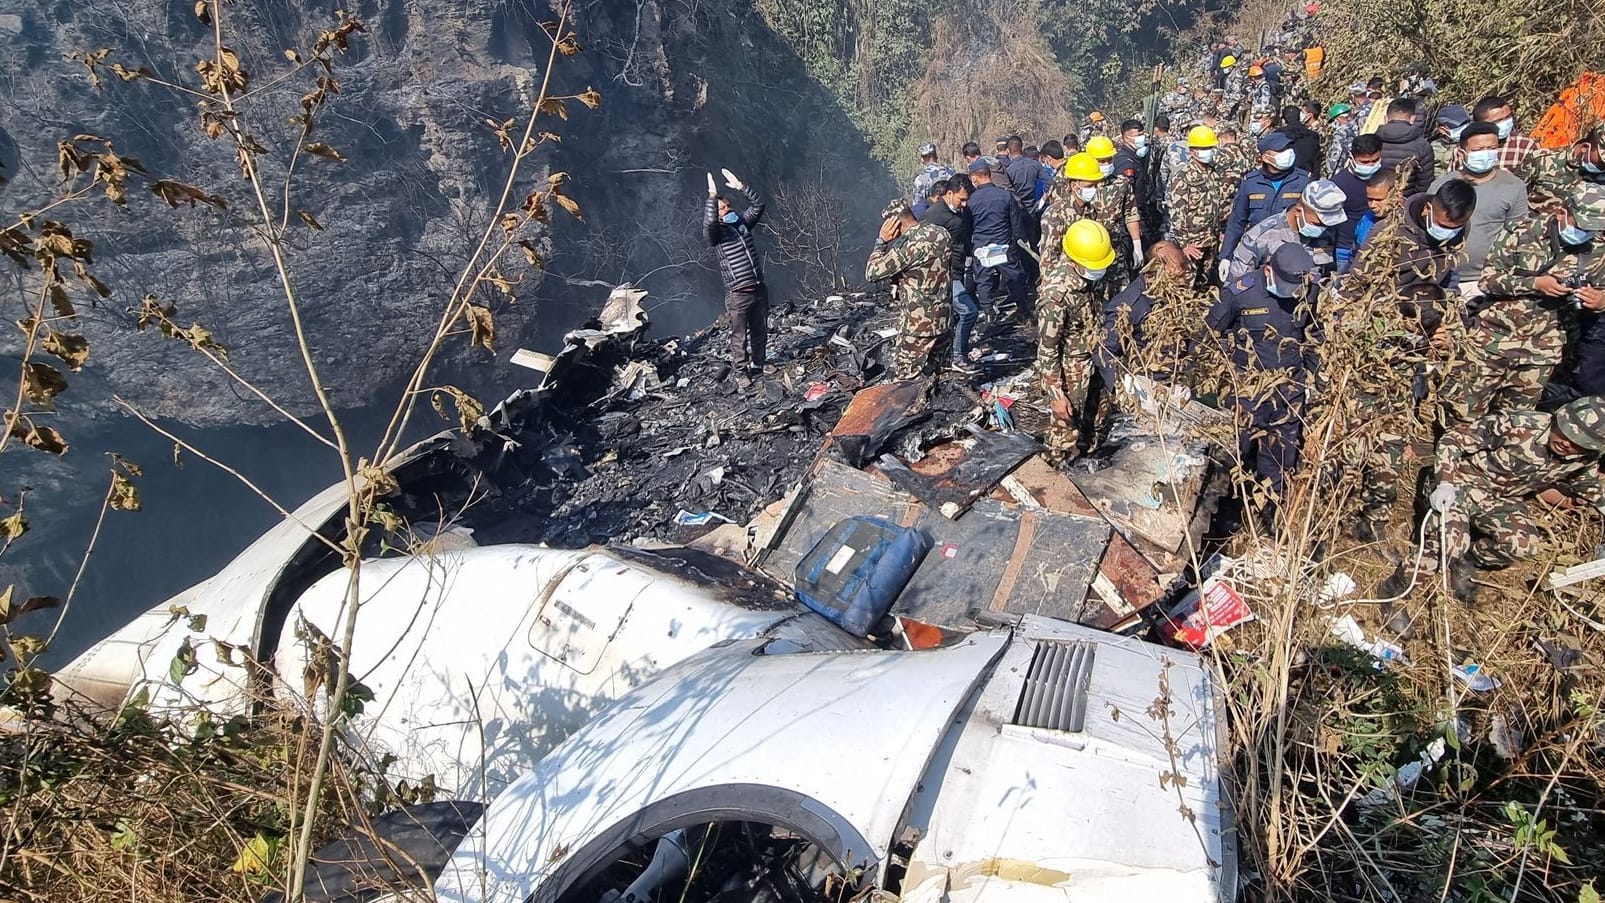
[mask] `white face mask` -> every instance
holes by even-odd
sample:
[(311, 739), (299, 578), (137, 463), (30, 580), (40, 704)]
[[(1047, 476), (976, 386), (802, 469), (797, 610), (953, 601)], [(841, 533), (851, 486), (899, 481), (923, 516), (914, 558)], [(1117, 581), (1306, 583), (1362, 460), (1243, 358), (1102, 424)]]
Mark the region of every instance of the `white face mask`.
[(1276, 154), (1274, 158), (1273, 165), (1279, 170), (1289, 170), (1293, 168), (1296, 158), (1295, 152), (1290, 148), (1281, 151)]
[(1084, 278), (1090, 281), (1099, 281), (1103, 279), (1107, 272), (1107, 267), (1103, 268), (1084, 268)]
[(1507, 117), (1497, 122), (1498, 136), (1502, 141), (1508, 139), (1513, 132), (1515, 124), (1514, 117)]
[(1264, 122), (1259, 120), (1255, 120), (1250, 123), (1250, 127), (1251, 133), (1257, 135), (1263, 133), (1265, 126)]
[(1144, 150), (1148, 145), (1148, 139), (1146, 135), (1138, 134), (1131, 139), (1131, 146), (1136, 150)]
[(1103, 176), (1107, 177), (1113, 174), (1114, 170), (1114, 166), (1112, 162), (1107, 163), (1100, 163), (1099, 166), (1100, 171)]
[(1097, 187), (1081, 187), (1077, 192), (1080, 199), (1085, 203), (1091, 203), (1096, 199), (1097, 191)]
[(1497, 165), (1499, 152), (1497, 149), (1472, 150), (1465, 153), (1465, 167), (1470, 173), (1481, 174), (1489, 172)]
[(1368, 179), (1381, 171), (1381, 165), (1380, 161), (1373, 163), (1362, 164), (1357, 161), (1353, 163), (1353, 170), (1357, 176), (1363, 179)]
[(1449, 129), (1447, 135), (1450, 141), (1458, 143), (1462, 134), (1466, 130), (1466, 125), (1463, 125)]
[(1211, 164), (1215, 156), (1216, 151), (1212, 148), (1200, 149), (1195, 152), (1197, 160), (1206, 165)]

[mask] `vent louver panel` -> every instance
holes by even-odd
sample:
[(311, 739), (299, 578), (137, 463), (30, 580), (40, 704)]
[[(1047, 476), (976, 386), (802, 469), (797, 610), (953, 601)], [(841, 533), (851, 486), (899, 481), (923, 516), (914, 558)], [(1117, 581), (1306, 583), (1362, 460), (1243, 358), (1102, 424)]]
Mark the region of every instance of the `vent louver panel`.
[(1087, 697), (1095, 650), (1094, 644), (1082, 642), (1038, 642), (1036, 646), (1012, 721), (1014, 725), (1079, 733), (1083, 729), (1088, 702)]

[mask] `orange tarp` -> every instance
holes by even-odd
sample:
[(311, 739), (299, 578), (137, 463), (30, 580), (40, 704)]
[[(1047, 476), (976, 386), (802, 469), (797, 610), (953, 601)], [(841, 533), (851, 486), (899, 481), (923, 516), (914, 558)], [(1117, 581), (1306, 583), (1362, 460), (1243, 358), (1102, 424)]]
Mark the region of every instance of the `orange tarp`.
[(1582, 137), (1586, 130), (1605, 120), (1605, 75), (1585, 71), (1574, 84), (1561, 92), (1560, 101), (1548, 108), (1530, 135), (1547, 148), (1567, 147)]

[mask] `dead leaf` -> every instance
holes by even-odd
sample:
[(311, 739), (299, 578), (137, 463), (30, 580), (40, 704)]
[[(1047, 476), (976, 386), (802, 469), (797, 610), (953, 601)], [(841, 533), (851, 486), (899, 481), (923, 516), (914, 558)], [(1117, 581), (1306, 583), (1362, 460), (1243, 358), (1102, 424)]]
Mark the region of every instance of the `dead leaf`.
[(305, 210), (298, 210), (297, 213), (300, 219), (313, 229), (317, 231), (322, 231), (324, 227), (321, 224), (311, 213)]
[(109, 505), (113, 510), (122, 511), (139, 511), (142, 506), (138, 490), (134, 483), (121, 473), (114, 472), (109, 497)]
[(29, 417), (17, 415), (13, 412), (7, 412), (5, 420), (9, 434), (19, 439), (32, 448), (55, 455), (64, 455), (69, 447), (59, 432), (50, 427), (38, 426)]
[(29, 527), (26, 519), (21, 511), (17, 511), (4, 518), (0, 518), (0, 538), (8, 542), (13, 541), (26, 533)]
[(523, 252), (527, 262), (531, 266), (538, 269), (542, 268), (544, 264), (544, 260), (542, 256), (532, 243), (527, 240), (521, 240), (517, 243)]
[(194, 7), (194, 13), (202, 25), (210, 25), (211, 23), (208, 0), (196, 0)]
[(44, 351), (61, 359), (67, 366), (70, 371), (80, 371), (89, 355), (90, 347), (86, 338), (82, 335), (50, 331), (41, 345)]
[(495, 334), (493, 313), (487, 308), (470, 304), (465, 307), (465, 315), (469, 322), (471, 337), (471, 344), (483, 346), (488, 351), (494, 351), (494, 340)]
[(191, 208), (198, 202), (212, 206), (220, 210), (227, 210), (227, 202), (223, 198), (210, 194), (195, 186), (173, 180), (161, 179), (151, 184), (150, 190), (161, 198), (170, 207), (176, 208), (180, 202), (187, 203)]
[(589, 108), (594, 110), (599, 106), (602, 98), (600, 93), (593, 88), (588, 88), (587, 90), (576, 97), (576, 99)]
[(576, 219), (583, 221), (583, 217), (580, 206), (573, 199), (561, 194), (554, 193), (551, 197), (566, 211)]
[(33, 404), (41, 408), (49, 410), (54, 408), (54, 398), (68, 388), (67, 381), (60, 371), (48, 364), (37, 361), (26, 361), (23, 367), (23, 391), (26, 398)]
[(444, 396), (448, 396), (452, 399), (459, 422), (459, 429), (465, 433), (470, 432), (484, 414), (484, 408), (482, 404), (467, 393), (457, 387), (447, 385), (431, 393), (431, 404), (444, 420), (449, 418), (444, 402)]
[(48, 291), (49, 300), (57, 316), (64, 319), (71, 319), (77, 316), (76, 311), (64, 289), (60, 284), (52, 284)]
[(347, 162), (345, 158), (334, 148), (324, 142), (312, 142), (305, 145), (304, 149), (306, 153), (337, 162)]
[(10, 624), (15, 618), (33, 611), (57, 608), (61, 605), (61, 600), (53, 596), (37, 596), (29, 598), (19, 605), (13, 606), (12, 602), (15, 586), (11, 584), (0, 595), (0, 625)]
[(568, 115), (565, 103), (561, 99), (555, 98), (546, 98), (540, 102), (538, 108), (540, 112), (550, 115), (555, 115), (564, 120), (568, 120)]

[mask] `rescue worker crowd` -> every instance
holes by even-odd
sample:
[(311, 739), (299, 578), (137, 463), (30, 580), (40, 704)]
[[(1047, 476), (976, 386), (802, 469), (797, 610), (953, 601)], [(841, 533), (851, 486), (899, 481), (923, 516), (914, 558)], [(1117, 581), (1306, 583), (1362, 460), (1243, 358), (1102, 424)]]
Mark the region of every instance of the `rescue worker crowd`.
[[(1548, 508), (1605, 507), (1605, 171), (1605, 129), (1596, 125), (1570, 145), (1547, 149), (1521, 132), (1511, 102), (1496, 96), (1450, 103), (1422, 70), (1348, 86), (1346, 100), (1321, 109), (1310, 100), (1325, 62), (1312, 3), (1255, 53), (1230, 38), (1212, 43), (1193, 78), (1182, 78), (1151, 107), (1151, 118), (1112, 122), (1094, 111), (1078, 131), (1031, 146), (1016, 134), (996, 139), (991, 155), (969, 142), (951, 164), (928, 142), (910, 194), (888, 203), (864, 276), (892, 282), (900, 319), (893, 366), (899, 379), (945, 370), (964, 378), (978, 374), (977, 323), (1014, 321), (1037, 331), (1036, 380), (1053, 417), (1044, 442), (1061, 462), (1085, 450), (1094, 437), (1100, 400), (1130, 374), (1186, 380), (1189, 356), (1205, 342), (1219, 349), (1240, 378), (1222, 400), (1235, 414), (1240, 471), (1251, 473), (1258, 514), (1272, 525), (1289, 476), (1299, 467), (1307, 412), (1330, 387), (1321, 372), (1321, 348), (1336, 312), (1387, 308), (1422, 354), (1413, 398), (1370, 398), (1363, 403), (1406, 408), (1436, 446), (1430, 505), (1443, 527), (1425, 530), (1416, 566), (1431, 571), (1444, 554), (1455, 592), (1468, 601), (1475, 595), (1474, 569), (1504, 567), (1534, 553), (1546, 534), (1536, 514)], [(1381, 541), (1396, 503), (1407, 440), (1401, 433), (1362, 450), (1363, 508), (1352, 529), (1363, 542)], [(1166, 305), (1192, 304), (1191, 332), (1166, 367), (1153, 367), (1143, 325)], [(741, 230), (746, 219), (709, 200), (709, 226)], [(1403, 589), (1403, 567), (1383, 590)]]

